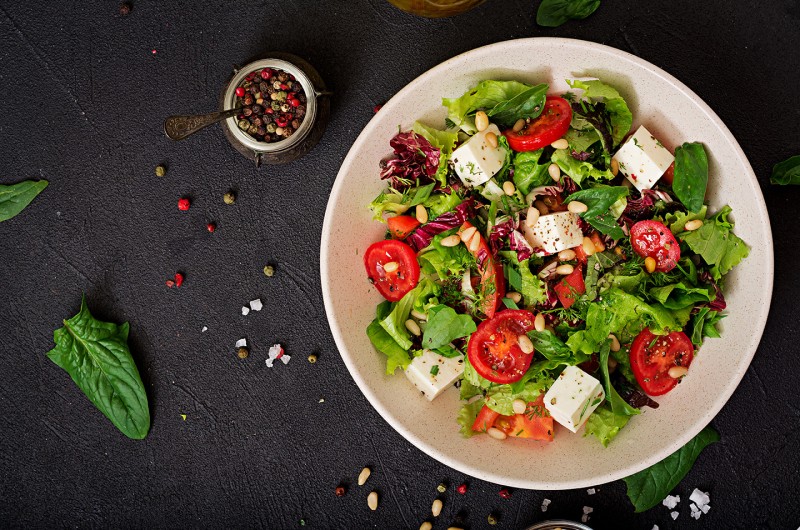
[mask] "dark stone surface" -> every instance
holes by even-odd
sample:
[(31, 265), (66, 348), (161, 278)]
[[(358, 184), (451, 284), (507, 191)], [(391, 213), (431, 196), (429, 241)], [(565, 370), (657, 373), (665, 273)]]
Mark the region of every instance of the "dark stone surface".
[[(541, 499), (553, 499), (547, 515), (578, 519), (585, 504), (594, 508), (590, 524), (597, 528), (797, 528), (800, 523), (800, 410), (795, 370), (799, 343), (797, 206), (800, 190), (768, 185), (772, 164), (800, 152), (800, 51), (800, 8), (796, 1), (605, 2), (592, 17), (550, 30), (534, 25), (534, 0), (494, 0), (465, 15), (445, 20), (422, 20), (397, 11), (382, 0), (298, 0), (250, 2), (133, 2), (130, 16), (119, 16), (117, 2), (16, 2), (0, 1), (0, 182), (46, 177), (51, 185), (22, 215), (0, 226), (0, 527), (235, 527), (314, 528), (416, 528), (428, 514), (439, 481), (450, 483), (438, 529), (464, 517), (459, 526), (484, 529), (488, 512), (499, 514), (499, 528), (518, 528), (542, 519)], [(564, 36), (596, 41), (635, 53), (674, 74), (707, 101), (737, 137), (759, 177), (771, 215), (777, 260), (772, 311), (760, 349), (742, 384), (713, 423), (723, 440), (706, 451), (676, 491), (684, 498), (677, 523), (661, 505), (644, 514), (633, 514), (621, 482), (601, 486), (599, 493), (514, 491), (511, 500), (500, 499), (497, 486), (462, 476), (419, 452), (382, 420), (357, 389), (335, 349), (321, 303), (318, 250), (326, 200), (340, 163), (374, 108), (422, 72), (456, 54), (497, 41), (530, 36)], [(271, 48), (299, 54), (315, 65), (334, 92), (332, 119), (321, 144), (293, 165), (256, 168), (229, 146), (218, 128), (176, 144), (163, 137), (162, 122), (168, 114), (212, 111), (232, 65)], [(131, 347), (149, 394), (154, 425), (146, 441), (125, 439), (44, 354), (52, 347), (52, 331), (78, 310), (82, 291), (96, 317), (131, 324)], [(698, 522), (689, 518), (688, 495), (695, 486), (711, 491), (713, 509)], [(267, 347), (280, 341), (294, 359), (271, 370), (264, 368)], [(232, 344), (240, 337), (248, 337), (253, 353), (245, 362), (236, 358)], [(242, 318), (241, 304), (258, 296), (265, 301), (264, 311)], [(365, 464), (374, 468), (368, 489), (355, 486), (355, 478)], [(365, 495), (374, 487), (383, 497), (377, 513), (368, 511)], [(187, 275), (183, 288), (169, 290), (163, 282), (179, 270)], [(179, 213), (175, 204), (179, 196), (193, 197), (192, 210)], [(239, 190), (235, 207), (221, 203), (228, 188)], [(339, 482), (351, 484), (347, 495), (338, 499), (333, 492)], [(269, 279), (260, 272), (266, 263), (276, 264), (277, 274)], [(470, 489), (463, 498), (451, 489), (466, 479)], [(159, 162), (169, 167), (165, 178), (153, 176)], [(219, 223), (214, 235), (204, 229), (209, 219)], [(315, 366), (305, 361), (311, 351), (320, 354)]]

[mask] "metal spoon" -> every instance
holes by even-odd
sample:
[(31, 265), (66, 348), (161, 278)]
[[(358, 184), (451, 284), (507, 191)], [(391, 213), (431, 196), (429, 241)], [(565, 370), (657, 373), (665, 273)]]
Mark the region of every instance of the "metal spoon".
[(189, 115), (185, 116), (179, 115), (168, 117), (164, 123), (164, 131), (167, 137), (176, 141), (181, 140), (208, 126), (238, 114), (242, 109), (235, 108), (207, 114), (199, 115)]

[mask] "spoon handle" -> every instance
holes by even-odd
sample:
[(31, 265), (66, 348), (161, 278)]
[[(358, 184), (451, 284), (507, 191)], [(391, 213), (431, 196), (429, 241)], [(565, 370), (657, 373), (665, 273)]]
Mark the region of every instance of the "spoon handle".
[(164, 131), (167, 137), (173, 140), (181, 140), (210, 125), (237, 114), (242, 109), (228, 109), (228, 110), (205, 114), (201, 115), (173, 116), (168, 117), (164, 123)]

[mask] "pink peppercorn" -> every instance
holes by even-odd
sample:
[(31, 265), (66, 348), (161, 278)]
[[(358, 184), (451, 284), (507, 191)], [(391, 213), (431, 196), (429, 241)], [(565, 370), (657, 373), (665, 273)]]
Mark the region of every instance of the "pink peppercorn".
[(294, 107), (298, 107), (300, 105), (300, 101), (298, 99), (294, 99), (294, 98), (289, 100), (290, 105)]
[(216, 224), (212, 222), (210, 222), (206, 225), (208, 232), (212, 233), (214, 232), (216, 228)]
[(165, 283), (168, 288), (171, 288), (175, 286), (175, 282), (172, 280), (166, 280), (166, 282)]
[(511, 498), (511, 492), (506, 488), (502, 488), (499, 492), (500, 497), (504, 499), (508, 499)]
[(244, 97), (245, 95), (245, 91), (244, 87), (237, 87), (235, 91), (237, 97)]
[(180, 198), (178, 201), (178, 209), (182, 211), (184, 211), (189, 210), (190, 206), (190, 200), (187, 198)]
[(262, 70), (260, 74), (263, 79), (267, 80), (271, 78), (273, 74), (273, 73), (272, 69), (268, 68), (266, 68)]
[(175, 286), (179, 288), (182, 284), (184, 280), (184, 276), (180, 273), (176, 273), (174, 278), (175, 280)]
[(459, 485), (456, 489), (458, 493), (463, 495), (466, 494), (468, 488), (467, 487), (466, 483), (462, 483), (464, 484)]

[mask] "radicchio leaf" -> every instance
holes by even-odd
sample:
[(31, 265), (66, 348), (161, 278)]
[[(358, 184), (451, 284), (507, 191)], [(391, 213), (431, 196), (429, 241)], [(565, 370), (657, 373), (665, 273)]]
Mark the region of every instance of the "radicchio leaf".
[(421, 184), (433, 182), (439, 166), (441, 156), (441, 152), (422, 136), (412, 132), (398, 133), (389, 142), (394, 151), (394, 157), (386, 160), (381, 161), (381, 179), (390, 179), (392, 187), (401, 191), (418, 179)]
[(629, 405), (636, 408), (640, 408), (647, 406), (655, 409), (659, 407), (659, 404), (652, 399), (639, 389), (621, 383), (617, 388), (620, 395)]
[(429, 246), (434, 236), (451, 229), (460, 227), (467, 219), (473, 215), (471, 199), (463, 202), (452, 210), (439, 216), (435, 219), (419, 227), (407, 237), (405, 241), (417, 252)]
[(717, 283), (714, 280), (711, 274), (707, 271), (703, 271), (698, 277), (699, 280), (708, 283), (714, 287), (716, 295), (715, 299), (708, 304), (709, 309), (720, 312), (726, 309), (727, 305), (721, 289)]

